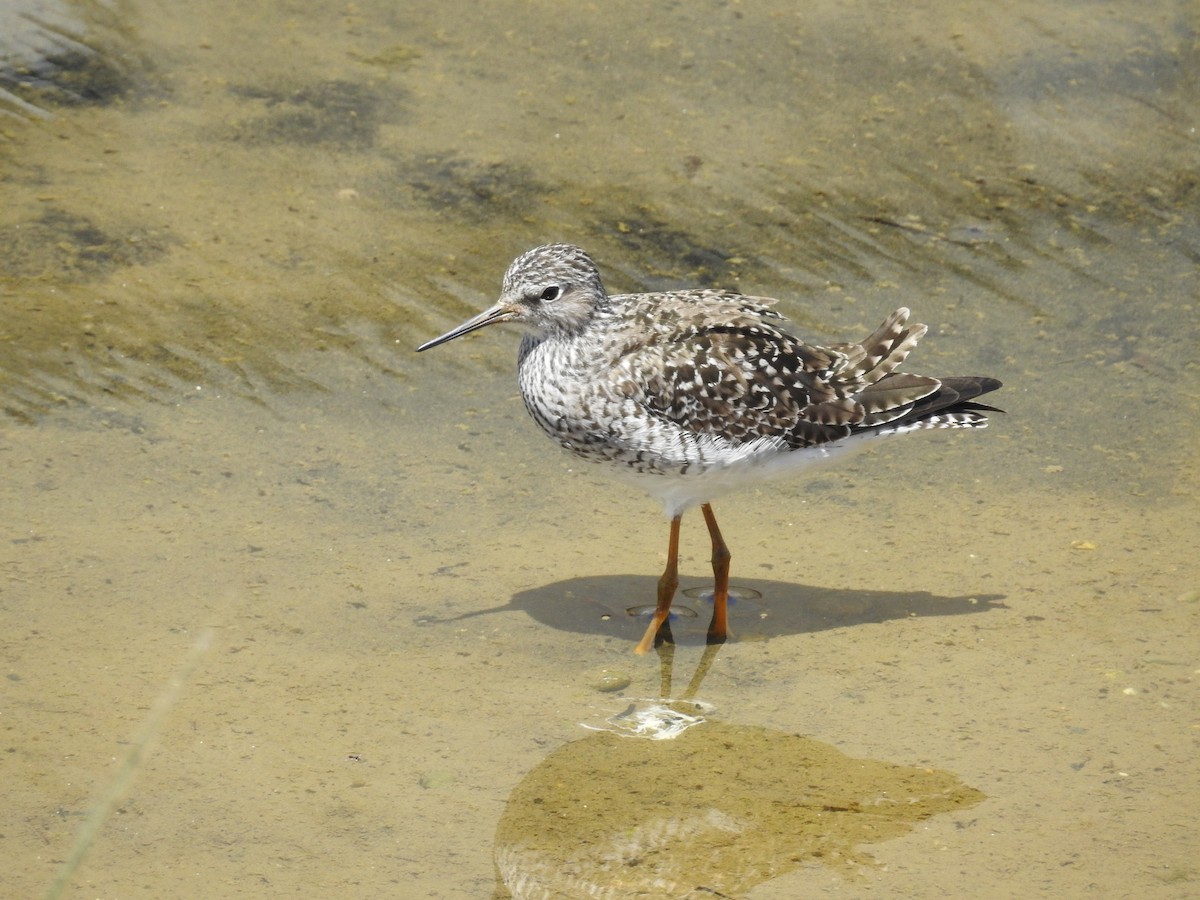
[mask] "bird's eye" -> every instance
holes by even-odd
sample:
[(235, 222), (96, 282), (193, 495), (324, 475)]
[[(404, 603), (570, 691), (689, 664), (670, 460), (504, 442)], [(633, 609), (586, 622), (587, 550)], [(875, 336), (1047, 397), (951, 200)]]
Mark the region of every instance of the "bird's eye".
[(540, 300), (547, 302), (556, 300), (562, 295), (562, 288), (556, 285), (545, 288), (540, 295)]

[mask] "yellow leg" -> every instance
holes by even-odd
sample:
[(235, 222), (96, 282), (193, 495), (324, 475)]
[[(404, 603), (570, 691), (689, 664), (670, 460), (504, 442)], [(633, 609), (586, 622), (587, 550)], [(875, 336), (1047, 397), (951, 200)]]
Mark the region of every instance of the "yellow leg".
[(672, 602), (678, 583), (678, 556), (681, 515), (677, 515), (671, 520), (667, 566), (658, 582), (657, 603), (656, 610), (643, 637), (635, 649), (636, 653), (643, 654), (652, 648), (660, 627), (668, 618)]
[(713, 614), (706, 638), (710, 644), (724, 642), (728, 636), (727, 613), (727, 603), (731, 554), (721, 535), (711, 504), (704, 503), (701, 507), (712, 541), (712, 564), (714, 576)]

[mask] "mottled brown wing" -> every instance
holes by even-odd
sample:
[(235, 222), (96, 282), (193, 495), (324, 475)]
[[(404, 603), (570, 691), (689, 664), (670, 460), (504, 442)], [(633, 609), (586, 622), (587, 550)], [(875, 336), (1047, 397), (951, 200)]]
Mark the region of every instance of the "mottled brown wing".
[(641, 370), (645, 373), (643, 401), (647, 409), (696, 433), (711, 434), (739, 443), (776, 436), (796, 448), (825, 444), (859, 430), (892, 421), (910, 412), (917, 401), (939, 389), (938, 379), (893, 372), (926, 330), (922, 325), (907, 326), (907, 310), (898, 310), (863, 342), (823, 348), (807, 344), (786, 333), (752, 307), (735, 316), (723, 315), (718, 323), (680, 320), (673, 331), (639, 350), (654, 356)]

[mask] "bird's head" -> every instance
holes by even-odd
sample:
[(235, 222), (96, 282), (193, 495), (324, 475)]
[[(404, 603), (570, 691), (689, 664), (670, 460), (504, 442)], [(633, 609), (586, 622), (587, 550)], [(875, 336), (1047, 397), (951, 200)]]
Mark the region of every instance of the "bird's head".
[(539, 336), (570, 335), (583, 329), (598, 306), (606, 300), (606, 294), (598, 270), (592, 260), (582, 249), (568, 244), (556, 243), (538, 247), (523, 254), (512, 263), (504, 277), (501, 296), (493, 306), (446, 333), (418, 347), (418, 352), (437, 346), (485, 326), (502, 322), (517, 323)]

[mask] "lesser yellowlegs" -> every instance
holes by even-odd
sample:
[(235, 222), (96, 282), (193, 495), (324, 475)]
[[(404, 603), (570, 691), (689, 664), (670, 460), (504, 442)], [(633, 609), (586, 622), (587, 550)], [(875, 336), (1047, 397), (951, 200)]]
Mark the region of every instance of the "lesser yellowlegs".
[(709, 501), (733, 489), (829, 459), (875, 438), (926, 429), (985, 427), (990, 407), (971, 401), (1002, 386), (995, 378), (972, 376), (936, 378), (895, 371), (926, 331), (926, 325), (908, 324), (909, 309), (899, 308), (863, 341), (823, 347), (806, 343), (781, 329), (783, 317), (770, 308), (774, 300), (705, 289), (609, 296), (592, 259), (579, 247), (558, 243), (534, 248), (516, 259), (505, 274), (501, 297), (492, 307), (416, 349), (421, 352), (491, 324), (513, 321), (526, 329), (518, 354), (519, 387), (529, 414), (552, 439), (582, 458), (607, 464), (632, 478), (663, 502), (670, 521), (667, 567), (658, 581), (657, 606), (636, 652), (649, 650), (668, 616), (677, 585), (679, 534), (682, 512), (699, 504), (711, 537), (715, 606), (707, 637), (711, 644), (726, 639), (730, 556)]

